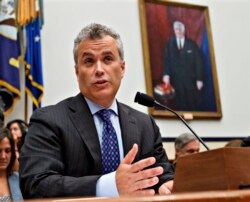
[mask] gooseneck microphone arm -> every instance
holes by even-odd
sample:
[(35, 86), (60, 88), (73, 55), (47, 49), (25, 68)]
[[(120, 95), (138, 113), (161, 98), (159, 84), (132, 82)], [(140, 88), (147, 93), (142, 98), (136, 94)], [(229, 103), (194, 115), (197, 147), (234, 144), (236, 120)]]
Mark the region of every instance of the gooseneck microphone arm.
[(177, 116), (187, 127), (192, 133), (201, 143), (208, 151), (209, 149), (208, 147), (204, 142), (193, 130), (187, 123), (183, 117), (181, 116), (176, 112), (170, 108), (166, 106), (165, 106), (158, 102), (152, 97), (142, 93), (138, 92), (137, 93), (135, 97), (134, 102), (138, 102), (138, 103), (148, 107), (151, 107), (158, 106), (167, 110), (171, 112)]
[(177, 117), (181, 119), (181, 120), (195, 136), (202, 144), (208, 151), (209, 149), (202, 139), (196, 134), (193, 130), (187, 123), (184, 118), (177, 113), (173, 110), (168, 107), (165, 106), (156, 101), (154, 101), (155, 103), (155, 105), (159, 106), (171, 112), (177, 116)]

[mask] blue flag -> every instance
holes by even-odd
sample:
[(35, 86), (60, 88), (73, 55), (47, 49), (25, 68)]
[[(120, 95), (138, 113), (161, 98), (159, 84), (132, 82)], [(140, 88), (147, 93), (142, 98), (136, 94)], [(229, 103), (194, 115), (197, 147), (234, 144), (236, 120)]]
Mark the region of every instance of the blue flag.
[(18, 36), (18, 31), (15, 25), (15, 18), (13, 10), (14, 10), (14, 1), (8, 1), (1, 4), (3, 12), (0, 13), (0, 98), (1, 106), (7, 115), (13, 109), (15, 101), (19, 99), (21, 95), (20, 88), (20, 82), (19, 63), (18, 58), (20, 55), (20, 46)]
[(38, 17), (25, 26), (26, 32), (26, 38), (27, 42), (25, 58), (25, 71), (26, 83), (26, 87), (25, 89), (27, 94), (31, 97), (33, 104), (33, 109), (39, 108), (41, 105), (41, 101), (43, 94), (44, 89), (43, 84), (42, 64), (41, 51), (40, 29), (40, 18)]

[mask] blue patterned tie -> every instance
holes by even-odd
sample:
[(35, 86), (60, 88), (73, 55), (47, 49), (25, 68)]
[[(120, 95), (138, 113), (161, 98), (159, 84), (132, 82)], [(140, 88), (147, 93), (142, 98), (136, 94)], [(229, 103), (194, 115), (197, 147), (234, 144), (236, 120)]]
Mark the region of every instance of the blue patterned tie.
[(103, 174), (104, 174), (112, 172), (116, 170), (120, 162), (119, 148), (118, 143), (117, 136), (114, 128), (110, 120), (111, 110), (105, 109), (103, 109), (97, 112), (98, 116), (102, 119), (103, 123), (102, 142), (102, 156)]

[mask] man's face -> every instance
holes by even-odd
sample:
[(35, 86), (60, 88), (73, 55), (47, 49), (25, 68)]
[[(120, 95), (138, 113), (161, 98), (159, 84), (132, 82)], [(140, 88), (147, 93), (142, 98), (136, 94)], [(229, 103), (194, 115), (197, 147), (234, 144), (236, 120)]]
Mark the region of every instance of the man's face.
[(184, 29), (183, 29), (179, 27), (175, 27), (174, 30), (175, 36), (178, 38), (183, 38), (185, 34), (185, 33)]
[(106, 36), (101, 39), (91, 40), (87, 40), (80, 43), (77, 54), (78, 56), (77, 64), (75, 70), (79, 85), (80, 90), (83, 95), (95, 103), (105, 107), (109, 107), (112, 103), (118, 90), (125, 71), (125, 62), (121, 60), (115, 40), (111, 36)]
[(11, 147), (9, 139), (6, 137), (0, 141), (0, 172), (4, 171), (5, 172), (10, 162), (11, 158)]
[(181, 156), (190, 155), (188, 154), (198, 153), (200, 150), (200, 142), (198, 140), (195, 140), (191, 141), (185, 145), (182, 149), (176, 149), (176, 154), (177, 158)]

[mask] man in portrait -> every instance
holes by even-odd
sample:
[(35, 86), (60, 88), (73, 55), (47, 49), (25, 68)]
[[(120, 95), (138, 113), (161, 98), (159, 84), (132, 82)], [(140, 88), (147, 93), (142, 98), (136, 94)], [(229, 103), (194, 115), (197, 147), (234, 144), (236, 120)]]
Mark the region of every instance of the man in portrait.
[(171, 84), (175, 90), (175, 100), (176, 110), (185, 111), (195, 111), (199, 110), (201, 102), (201, 98), (200, 94), (204, 84), (204, 77), (203, 79), (204, 70), (202, 58), (201, 53), (197, 44), (185, 35), (185, 26), (181, 21), (176, 21), (173, 23), (173, 27), (175, 35), (168, 40), (165, 50), (164, 55), (164, 69), (163, 82), (167, 85)]

